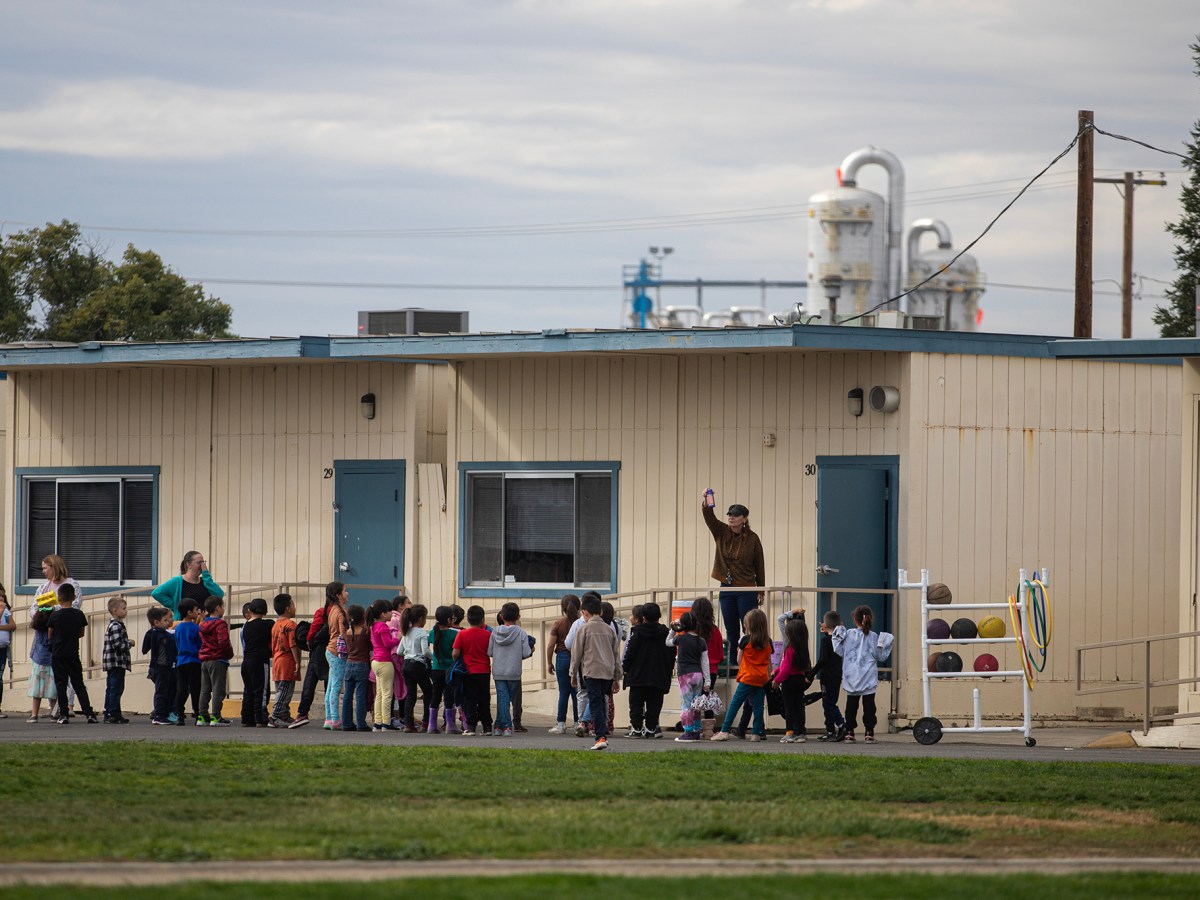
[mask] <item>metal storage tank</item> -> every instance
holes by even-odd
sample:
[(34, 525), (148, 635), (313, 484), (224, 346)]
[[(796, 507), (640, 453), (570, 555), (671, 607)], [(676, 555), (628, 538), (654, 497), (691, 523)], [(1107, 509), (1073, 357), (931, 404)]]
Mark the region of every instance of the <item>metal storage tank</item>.
[[(924, 219), (913, 222), (908, 235), (908, 270), (905, 288), (910, 288), (947, 266), (946, 270), (937, 275), (926, 285), (908, 296), (908, 310), (913, 328), (974, 332), (978, 325), (978, 302), (985, 289), (985, 276), (980, 272), (977, 260), (971, 255), (965, 253), (952, 263), (956, 255), (949, 230), (941, 220)], [(921, 235), (931, 231), (938, 235), (938, 248), (918, 254)]]
[(842, 288), (837, 307), (838, 315), (844, 316), (862, 312), (885, 300), (887, 259), (884, 198), (870, 191), (851, 187), (839, 187), (812, 195), (809, 200), (808, 269), (807, 312), (821, 312), (824, 319), (829, 304), (822, 286), (822, 279), (836, 275), (842, 278)]

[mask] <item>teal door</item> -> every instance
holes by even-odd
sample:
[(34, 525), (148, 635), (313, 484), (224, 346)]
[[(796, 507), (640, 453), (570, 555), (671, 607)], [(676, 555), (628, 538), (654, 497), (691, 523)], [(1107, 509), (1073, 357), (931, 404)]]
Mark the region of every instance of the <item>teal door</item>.
[[(403, 460), (336, 460), (334, 464), (335, 492), (335, 570), (330, 579), (345, 582), (350, 588), (350, 601), (365, 606), (378, 597), (391, 598), (404, 580), (404, 529), (405, 465)], [(386, 586), (367, 589), (355, 589), (353, 585), (371, 585)]]
[[(896, 490), (899, 462), (897, 457), (817, 457), (818, 490), (817, 541), (817, 587), (893, 589), (896, 581), (897, 514)], [(874, 630), (892, 632), (887, 594), (843, 594), (838, 596), (837, 609), (848, 629), (854, 627), (850, 615), (855, 606), (866, 605), (873, 609)], [(831, 608), (832, 594), (821, 592), (818, 596), (818, 617)]]

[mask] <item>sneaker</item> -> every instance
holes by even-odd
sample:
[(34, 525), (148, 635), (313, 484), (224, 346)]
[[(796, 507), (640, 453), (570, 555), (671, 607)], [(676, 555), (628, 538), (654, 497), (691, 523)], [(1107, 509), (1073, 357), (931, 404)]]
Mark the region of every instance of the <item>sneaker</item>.
[(840, 739), (845, 742), (852, 743), (856, 742), (855, 735), (853, 731), (846, 731), (844, 737)]
[[(178, 718), (174, 725), (179, 726), (187, 726), (186, 718)], [(113, 720), (118, 724), (120, 723), (120, 720)]]
[(123, 717), (114, 720), (116, 724), (130, 724), (130, 719)]
[(329, 719), (325, 719), (323, 726), (324, 730), (333, 730), (333, 721)]
[(646, 736), (660, 739), (664, 736), (661, 727), (656, 727), (652, 733)]
[(161, 725), (164, 726), (172, 724), (165, 719), (161, 719), (152, 717), (150, 721), (151, 725), (157, 726)]
[(231, 721), (222, 717), (210, 718), (210, 726), (217, 727), (228, 727), (232, 725)]
[(65, 716), (61, 716), (56, 719), (56, 724), (61, 725), (69, 725), (69, 717)]
[(765, 735), (759, 734), (751, 734), (749, 738), (750, 742), (762, 742), (766, 740)]
[(817, 737), (817, 740), (821, 742), (831, 742), (836, 741), (836, 734), (831, 732), (827, 732)]
[(739, 739), (744, 741), (746, 738), (746, 731), (742, 729), (734, 728), (731, 733)]
[(700, 732), (685, 732), (673, 740), (676, 742), (699, 742), (702, 740)]
[(167, 718), (168, 723), (173, 725), (179, 723), (179, 717), (175, 712), (170, 712)]
[(528, 729), (516, 723), (513, 727), (512, 731), (516, 733), (527, 733)]
[(581, 738), (587, 736), (587, 725), (583, 722), (578, 722), (575, 726), (575, 735)]
[(209, 717), (205, 715), (201, 715), (197, 717), (195, 724), (197, 726), (208, 726), (209, 722)]
[(873, 732), (866, 732), (864, 736), (864, 741), (867, 743), (876, 743), (876, 739)]
[(461, 732), (461, 736), (466, 737), (473, 737), (477, 736), (476, 730), (468, 728)]
[(266, 727), (270, 728), (274, 728), (287, 727), (278, 720), (274, 718), (269, 718), (266, 723)]
[(712, 741), (726, 741), (730, 740), (730, 732), (718, 731), (709, 739)]
[(780, 740), (781, 743), (794, 743), (798, 740), (796, 736), (793, 732), (787, 732)]
[(300, 715), (288, 725), (289, 729), (301, 727), (308, 724), (309, 720), (307, 716)]
[(385, 730), (383, 725), (376, 724), (371, 727), (372, 732), (382, 733)]
[(853, 740), (852, 734), (847, 729), (847, 727), (844, 722), (843, 724), (839, 725), (835, 734), (835, 742), (843, 742), (849, 734)]
[(39, 722), (39, 716), (31, 716), (26, 723), (35, 724)]
[(630, 727), (625, 736), (627, 738), (642, 738), (644, 734), (643, 729)]
[(599, 751), (608, 749), (608, 743), (606, 737), (599, 737), (589, 749), (595, 751)]
[(554, 726), (548, 729), (548, 734), (563, 735), (566, 733), (566, 726), (565, 722), (557, 722)]
[(501, 735), (503, 737), (512, 737), (514, 733), (514, 729), (508, 728), (509, 729), (504, 729)]
[(86, 722), (89, 724), (98, 724), (99, 720), (97, 716), (93, 713), (86, 716)]

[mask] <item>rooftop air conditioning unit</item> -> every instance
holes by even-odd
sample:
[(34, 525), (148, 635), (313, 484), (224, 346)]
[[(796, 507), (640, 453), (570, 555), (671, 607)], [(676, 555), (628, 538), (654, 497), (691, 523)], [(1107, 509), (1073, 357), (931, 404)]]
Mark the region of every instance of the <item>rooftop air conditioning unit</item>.
[(383, 311), (359, 311), (358, 316), (358, 335), (377, 335), (398, 334), (413, 335), (422, 333), (445, 334), (468, 331), (469, 312), (410, 308), (397, 310)]

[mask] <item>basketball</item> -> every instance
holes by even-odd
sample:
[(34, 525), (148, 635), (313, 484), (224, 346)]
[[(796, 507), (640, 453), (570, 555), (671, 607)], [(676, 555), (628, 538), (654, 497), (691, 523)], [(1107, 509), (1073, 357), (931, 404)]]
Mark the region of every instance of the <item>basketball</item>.
[(999, 667), (998, 659), (993, 655), (989, 653), (982, 653), (974, 660), (974, 671), (979, 672), (986, 673), (998, 671)]
[(976, 624), (972, 619), (966, 618), (959, 618), (950, 626), (950, 633), (953, 638), (961, 640), (975, 639), (978, 633)]
[(1006, 632), (1006, 626), (1004, 621), (1000, 618), (992, 614), (981, 619), (978, 624), (978, 635), (983, 638), (992, 639), (1004, 638)]
[(934, 618), (929, 620), (927, 627), (927, 638), (935, 640), (941, 640), (948, 639), (951, 635), (950, 625), (944, 620), (940, 618)]
[(930, 654), (927, 661), (927, 671), (938, 671), (937, 664), (938, 660), (942, 655), (941, 650)]
[(940, 672), (961, 672), (963, 667), (963, 662), (960, 656), (953, 652), (943, 652), (937, 662), (937, 670)]
[(927, 603), (931, 605), (945, 605), (952, 603), (952, 593), (946, 584), (940, 583), (930, 584), (927, 590)]

